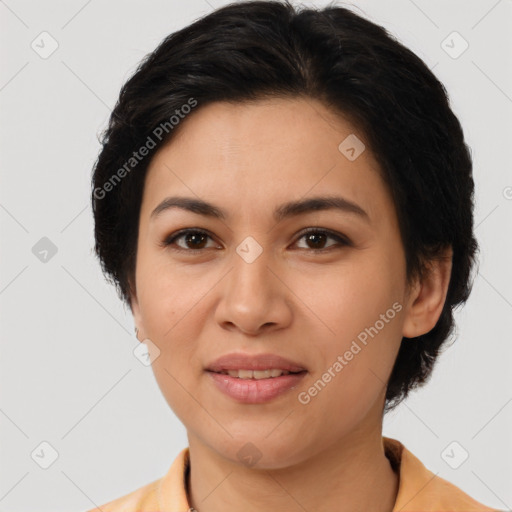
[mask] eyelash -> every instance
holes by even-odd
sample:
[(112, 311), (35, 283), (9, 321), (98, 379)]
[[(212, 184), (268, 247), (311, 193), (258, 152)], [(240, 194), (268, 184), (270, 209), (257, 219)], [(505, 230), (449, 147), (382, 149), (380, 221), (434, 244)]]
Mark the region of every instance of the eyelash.
[[(314, 233), (315, 234), (322, 234), (337, 241), (338, 245), (333, 245), (326, 248), (319, 249), (309, 248), (301, 250), (317, 253), (325, 253), (342, 246), (353, 246), (352, 242), (345, 236), (329, 230), (321, 228), (308, 228), (308, 229), (300, 233), (295, 243), (296, 243), (307, 235)], [(187, 228), (172, 234), (164, 239), (159, 245), (163, 247), (171, 247), (175, 241), (183, 237), (188, 234), (197, 234), (206, 235), (210, 238), (213, 239), (209, 232), (198, 228)], [(198, 249), (192, 249), (175, 246), (171, 250), (195, 254), (204, 251), (206, 248)]]

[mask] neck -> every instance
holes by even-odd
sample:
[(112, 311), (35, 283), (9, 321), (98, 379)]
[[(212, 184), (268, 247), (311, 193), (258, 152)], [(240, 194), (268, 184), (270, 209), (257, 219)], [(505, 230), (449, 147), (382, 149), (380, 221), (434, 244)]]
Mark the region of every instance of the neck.
[(264, 510), (280, 510), (295, 511), (313, 510), (320, 512), (336, 510), (340, 512), (354, 512), (366, 509), (378, 512), (392, 512), (398, 490), (399, 479), (385, 455), (382, 443), (381, 429), (375, 429), (372, 435), (359, 432), (346, 437), (325, 449), (310, 456), (295, 464), (283, 468), (259, 469), (248, 467), (225, 457), (204, 444), (189, 433), (190, 472), (188, 486), (190, 505), (198, 512), (232, 512), (236, 511), (253, 512)]

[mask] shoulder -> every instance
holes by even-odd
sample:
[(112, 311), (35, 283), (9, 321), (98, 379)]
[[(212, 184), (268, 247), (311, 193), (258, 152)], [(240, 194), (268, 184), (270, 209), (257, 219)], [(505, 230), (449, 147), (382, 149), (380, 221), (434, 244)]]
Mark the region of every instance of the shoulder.
[(151, 512), (167, 510), (175, 512), (189, 510), (185, 481), (189, 465), (189, 452), (188, 447), (181, 450), (176, 457), (166, 474), (162, 477), (136, 489), (128, 494), (117, 498), (101, 506), (87, 511), (88, 512)]
[(429, 511), (472, 512), (500, 512), (495, 509), (487, 506), (477, 501), (457, 486), (445, 479), (431, 472), (429, 478), (415, 497), (409, 497), (410, 501), (405, 507), (402, 512), (418, 510), (418, 506), (422, 506), (421, 510)]
[(117, 498), (96, 508), (88, 510), (87, 512), (145, 512), (148, 510), (158, 510), (159, 507), (157, 493), (158, 487), (161, 479), (158, 479), (135, 490), (126, 495)]
[(393, 511), (408, 512), (416, 512), (420, 510), (424, 512), (499, 512), (498, 510), (487, 506), (477, 501), (454, 484), (432, 472), (399, 441), (384, 437), (384, 444), (387, 455), (394, 468), (399, 474), (399, 487), (396, 502)]

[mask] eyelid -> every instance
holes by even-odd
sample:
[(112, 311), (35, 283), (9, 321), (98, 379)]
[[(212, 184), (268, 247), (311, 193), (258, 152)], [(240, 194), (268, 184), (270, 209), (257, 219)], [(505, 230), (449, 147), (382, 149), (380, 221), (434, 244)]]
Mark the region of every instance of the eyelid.
[[(349, 246), (353, 245), (352, 241), (345, 235), (336, 231), (327, 228), (311, 226), (311, 227), (306, 228), (298, 233), (295, 243), (299, 240), (304, 236), (310, 233), (318, 233), (325, 234), (330, 237), (334, 239), (339, 243)], [(323, 249), (309, 249), (312, 251), (318, 252), (324, 250), (328, 250), (329, 248)]]
[[(215, 236), (208, 230), (204, 228), (193, 228), (184, 228), (172, 233), (164, 238), (162, 242), (159, 243), (160, 246), (165, 248), (174, 244), (177, 239), (189, 233), (198, 233), (207, 235), (211, 239), (215, 241)], [(174, 250), (186, 252), (195, 252), (204, 251), (204, 249), (185, 249), (181, 247), (173, 247)]]
[[(328, 251), (332, 248), (336, 248), (340, 246), (353, 246), (352, 241), (344, 234), (325, 228), (317, 226), (310, 226), (300, 231), (296, 236), (293, 245), (294, 245), (302, 238), (310, 233), (317, 233), (324, 234), (337, 241), (337, 244), (322, 249), (306, 248), (302, 250), (319, 253)], [(206, 235), (215, 242), (215, 236), (208, 230), (204, 228), (193, 228), (185, 228), (172, 233), (163, 240), (159, 245), (165, 248), (174, 244), (177, 239), (189, 233), (198, 233)], [(192, 253), (205, 251), (205, 248), (199, 249), (182, 248), (181, 247), (177, 246), (172, 248), (173, 250)]]

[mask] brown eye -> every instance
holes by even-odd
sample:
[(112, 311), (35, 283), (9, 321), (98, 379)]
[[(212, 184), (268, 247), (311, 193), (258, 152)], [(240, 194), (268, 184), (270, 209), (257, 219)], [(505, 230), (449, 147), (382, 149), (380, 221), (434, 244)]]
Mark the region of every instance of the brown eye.
[[(164, 240), (160, 245), (164, 247), (170, 247), (174, 250), (188, 252), (193, 252), (214, 247), (216, 244), (208, 246), (208, 239), (213, 240), (211, 236), (203, 230), (193, 229), (185, 229), (171, 235)], [(351, 246), (352, 244), (348, 238), (338, 233), (317, 229), (312, 229), (303, 233), (298, 240), (305, 240), (306, 246), (299, 248), (317, 252), (326, 251), (344, 246)], [(335, 242), (327, 245), (329, 239)]]
[[(345, 237), (339, 234), (336, 234), (329, 231), (315, 229), (311, 229), (300, 236), (299, 240), (304, 239), (307, 245), (308, 246), (303, 248), (315, 251), (327, 250), (337, 246), (344, 246), (351, 245), (351, 242)], [(325, 245), (328, 239), (334, 240), (336, 243), (330, 245), (326, 247)]]
[(212, 238), (204, 231), (187, 229), (172, 235), (163, 242), (162, 246), (170, 246), (175, 245), (178, 250), (190, 251), (206, 249), (207, 240)]
[(322, 233), (310, 233), (306, 235), (305, 236), (306, 243), (310, 246), (310, 248), (316, 249), (320, 249), (324, 248), (326, 241), (329, 237), (326, 234)]

